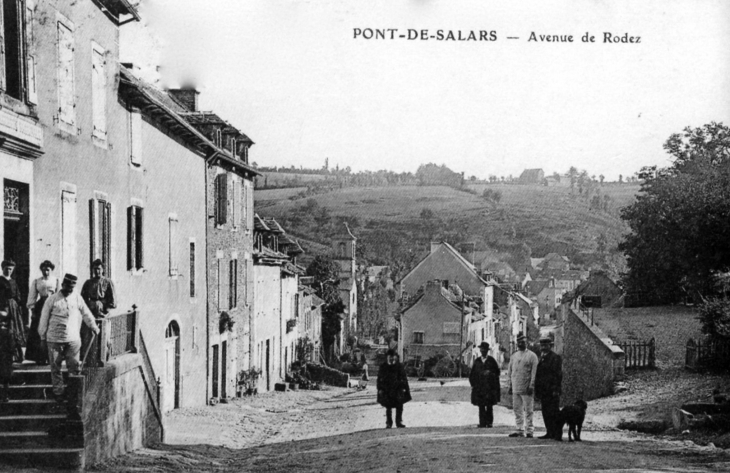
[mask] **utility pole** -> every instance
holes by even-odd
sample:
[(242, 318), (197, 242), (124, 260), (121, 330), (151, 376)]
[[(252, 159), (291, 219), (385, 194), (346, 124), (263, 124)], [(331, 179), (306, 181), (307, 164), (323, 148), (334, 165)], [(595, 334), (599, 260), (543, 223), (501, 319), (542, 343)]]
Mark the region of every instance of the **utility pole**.
[(459, 354), (457, 359), (458, 367), (458, 377), (461, 378), (462, 372), (462, 364), (461, 359), (462, 355), (463, 339), (464, 331), (463, 333), (464, 325), (465, 308), (464, 305), (465, 301), (464, 294), (464, 290), (460, 288), (462, 293), (461, 302), (461, 309), (460, 332), (460, 341)]

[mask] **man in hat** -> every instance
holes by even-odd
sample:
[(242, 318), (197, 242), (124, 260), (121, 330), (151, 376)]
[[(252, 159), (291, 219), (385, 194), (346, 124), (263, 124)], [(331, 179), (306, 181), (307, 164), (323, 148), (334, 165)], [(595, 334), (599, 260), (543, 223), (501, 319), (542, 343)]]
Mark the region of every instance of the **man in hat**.
[(392, 414), (392, 409), (396, 409), (396, 426), (403, 429), (405, 426), (402, 421), (403, 404), (411, 400), (411, 396), (407, 377), (404, 368), (397, 360), (397, 352), (393, 349), (389, 349), (386, 354), (386, 362), (380, 366), (377, 381), (377, 402), (386, 408), (386, 428), (392, 428), (393, 423)]
[(70, 374), (80, 374), (80, 356), (81, 342), (80, 333), (82, 319), (92, 332), (98, 334), (100, 330), (96, 323), (93, 315), (80, 295), (73, 292), (77, 282), (77, 276), (70, 274), (65, 274), (60, 291), (49, 296), (46, 301), (42, 310), (38, 331), (41, 339), (47, 342), (53, 387), (53, 394), (57, 401), (62, 402), (64, 395), (64, 387), (60, 364), (65, 360)]
[(491, 428), (493, 423), (493, 405), (500, 401), (500, 385), (499, 381), (500, 369), (498, 364), (495, 359), (488, 354), (490, 346), (485, 340), (479, 346), (481, 356), (474, 361), (470, 372), (469, 381), (472, 388), (471, 399), (472, 404), (477, 406), (479, 410), (479, 428)]
[(559, 420), (561, 387), (562, 383), (562, 364), (561, 357), (552, 351), (553, 343), (552, 337), (545, 336), (540, 338), (540, 349), (541, 353), (537, 369), (535, 384), (535, 395), (541, 402), (542, 413), (547, 433), (539, 438), (545, 439), (562, 440), (562, 426)]
[(525, 437), (532, 438), (534, 433), (533, 419), (534, 405), (534, 391), (538, 360), (537, 355), (527, 348), (527, 342), (524, 334), (520, 333), (516, 339), (518, 350), (511, 355), (508, 370), (508, 378), (510, 382), (510, 392), (512, 398), (517, 430), (508, 436), (512, 437)]
[(105, 266), (102, 260), (97, 259), (92, 262), (92, 278), (88, 279), (84, 284), (81, 291), (81, 295), (94, 316), (97, 318), (103, 318), (108, 314), (110, 309), (116, 308), (116, 297), (114, 285), (111, 279), (104, 276)]

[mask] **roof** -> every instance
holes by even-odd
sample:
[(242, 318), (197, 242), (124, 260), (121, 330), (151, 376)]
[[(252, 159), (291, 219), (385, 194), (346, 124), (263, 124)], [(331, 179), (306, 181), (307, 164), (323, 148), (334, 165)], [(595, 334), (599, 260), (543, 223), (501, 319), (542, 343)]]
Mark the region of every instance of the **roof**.
[(530, 258), (530, 263), (533, 268), (536, 268), (543, 262), (544, 258)]
[(531, 307), (535, 305), (534, 301), (528, 298), (524, 295), (518, 292), (513, 292), (512, 294), (517, 298), (528, 304)]
[(313, 294), (312, 297), (312, 307), (315, 308), (321, 306), (325, 304), (325, 301), (319, 297), (315, 294)]
[(372, 277), (374, 278), (380, 276), (383, 271), (389, 267), (387, 266), (371, 266), (366, 269), (368, 277)]
[(273, 217), (264, 217), (263, 220), (264, 221), (266, 225), (272, 233), (284, 234), (285, 232), (283, 228)]
[[(111, 14), (120, 25), (132, 21), (140, 21), (140, 17), (135, 7), (127, 0), (97, 0), (106, 11), (104, 13)], [(119, 15), (131, 15), (132, 18), (120, 22)]]
[(533, 280), (528, 282), (525, 286), (528, 294), (532, 294), (536, 295), (540, 293), (541, 291), (549, 286), (549, 280)]
[(257, 231), (270, 231), (270, 229), (268, 226), (261, 217), (257, 214), (255, 214), (254, 217), (254, 229)]
[(206, 160), (216, 160), (217, 164), (224, 164), (237, 171), (257, 175), (261, 174), (252, 167), (234, 158), (229, 151), (217, 146), (183, 118), (181, 114), (186, 111), (169, 94), (138, 78), (125, 66), (121, 64), (120, 73), (119, 93), (128, 101), (148, 116), (158, 119), (173, 132), (188, 142), (192, 147), (205, 156)]
[(521, 174), (519, 178), (520, 181), (535, 181), (539, 180), (544, 173), (542, 169), (537, 168), (535, 169), (525, 169)]
[[(448, 243), (443, 241), (438, 244), (445, 248), (450, 252), (451, 252), (457, 261), (464, 266), (480, 281), (486, 286), (496, 285), (497, 283), (493, 281), (487, 281), (480, 276), (476, 270), (475, 266), (467, 260), (452, 246)], [(415, 271), (430, 257), (433, 252), (429, 252), (417, 265), (402, 277), (398, 282), (400, 282)]]
[(246, 142), (251, 144), (255, 144), (248, 136), (212, 111), (188, 111), (186, 110), (180, 114), (190, 123), (196, 126), (213, 125), (222, 127), (222, 132), (226, 134), (234, 134), (240, 137), (240, 141)]

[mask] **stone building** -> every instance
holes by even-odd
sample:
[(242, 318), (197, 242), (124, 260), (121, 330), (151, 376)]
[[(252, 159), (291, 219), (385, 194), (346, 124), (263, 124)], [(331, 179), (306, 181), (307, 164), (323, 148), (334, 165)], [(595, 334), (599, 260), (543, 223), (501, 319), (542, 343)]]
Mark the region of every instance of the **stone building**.
[(357, 334), (357, 315), (358, 287), (356, 274), (357, 270), (356, 255), (356, 238), (351, 232), (347, 223), (343, 223), (343, 227), (332, 238), (333, 260), (340, 265), (339, 282), (340, 296), (345, 306), (345, 312), (339, 338), (335, 343), (336, 349), (339, 353), (343, 352), (348, 338)]
[(171, 89), (167, 92), (172, 96), (180, 107), (179, 113), (186, 121), (218, 147), (220, 152), (206, 158), (206, 254), (207, 268), (206, 281), (207, 319), (206, 330), (208, 357), (208, 397), (213, 398), (227, 398), (235, 395), (237, 372), (249, 369), (252, 357), (250, 346), (250, 322), (254, 288), (253, 277), (253, 178), (258, 174), (249, 163), (249, 149), (254, 143), (249, 137), (213, 112), (198, 110), (198, 92), (193, 89)]

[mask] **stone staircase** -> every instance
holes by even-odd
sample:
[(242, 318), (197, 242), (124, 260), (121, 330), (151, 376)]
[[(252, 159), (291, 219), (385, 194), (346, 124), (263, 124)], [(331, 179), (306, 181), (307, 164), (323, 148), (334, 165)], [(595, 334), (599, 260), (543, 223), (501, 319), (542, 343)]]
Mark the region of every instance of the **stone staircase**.
[[(58, 468), (79, 468), (83, 466), (83, 438), (78, 436), (65, 435), (64, 426), (67, 416), (67, 407), (57, 403), (52, 397), (50, 368), (46, 366), (37, 366), (33, 364), (16, 364), (10, 387), (10, 402), (0, 404), (0, 470), (4, 470), (2, 464), (9, 464), (36, 467), (52, 466)], [(68, 377), (64, 369), (64, 378)]]

